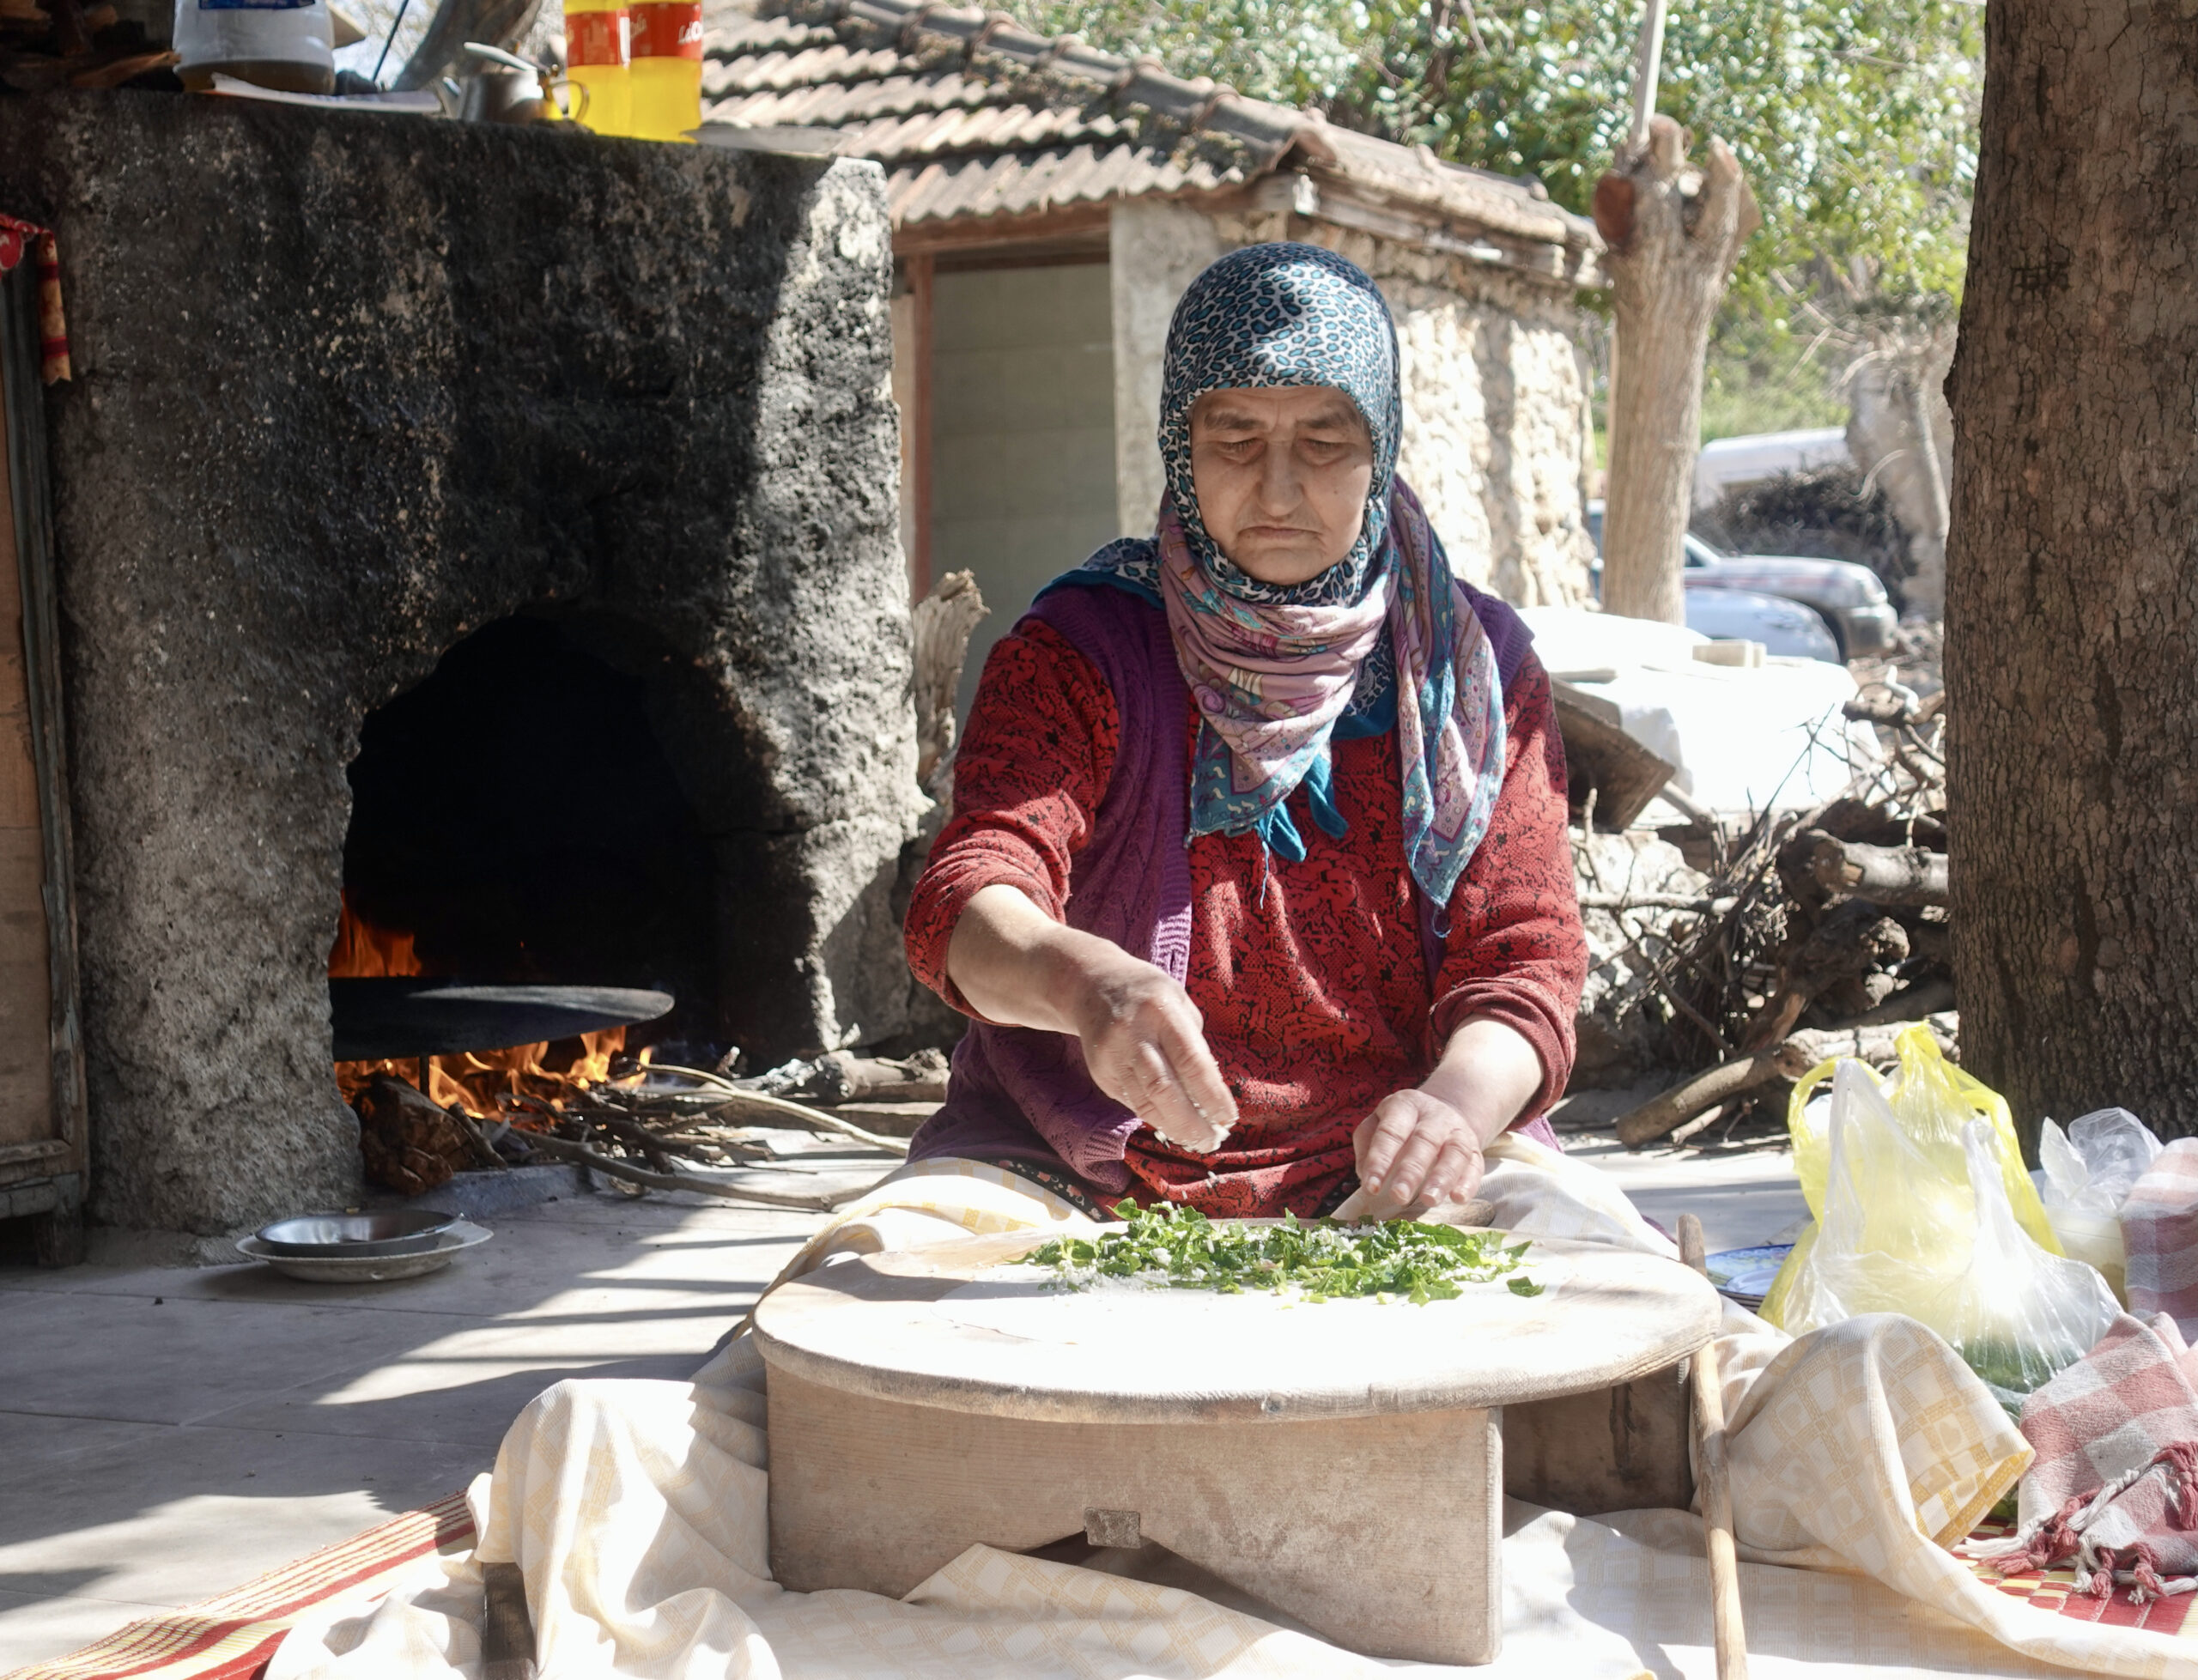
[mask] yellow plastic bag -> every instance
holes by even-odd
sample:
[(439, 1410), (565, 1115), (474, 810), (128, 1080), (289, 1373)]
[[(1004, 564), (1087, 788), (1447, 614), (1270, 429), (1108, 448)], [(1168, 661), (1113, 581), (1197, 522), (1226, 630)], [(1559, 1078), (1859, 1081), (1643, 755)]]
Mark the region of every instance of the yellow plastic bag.
[[(2050, 1253), (2061, 1253), (2035, 1186), (2022, 1166), (2019, 1145), (2005, 1098), (1946, 1059), (1928, 1027), (1919, 1022), (1904, 1029), (1895, 1040), (1900, 1069), (1887, 1086), (1863, 1063), (1850, 1064), (1883, 1089), (1893, 1114), (1911, 1138), (1951, 1180), (1964, 1177), (1963, 1132), (1971, 1118), (1990, 1120), (1999, 1145), (2010, 1203), (2021, 1228)], [(1837, 1058), (1820, 1064), (1797, 1083), (1789, 1101), (1788, 1125), (1798, 1175), (1813, 1219), (1822, 1222), (1831, 1154), (1828, 1118), (1821, 1110), (1814, 1121), (1808, 1113), (1811, 1096), (1842, 1064)]]
[[(1799, 1237), (1758, 1311), (1788, 1331), (1787, 1302), (1809, 1265), (1825, 1217), (1825, 1189), (1831, 1173), (1831, 1101), (1810, 1101), (1837, 1070), (1875, 1086), (1922, 1159), (1884, 1162), (1885, 1183), (1866, 1183), (1863, 1194), (1885, 1197), (1887, 1214), (1915, 1214), (1915, 1261), (1939, 1272), (1969, 1252), (1976, 1227), (1976, 1205), (1960, 1140), (1964, 1125), (1986, 1119), (1999, 1145), (2008, 1204), (2025, 1234), (2049, 1254), (2064, 1252), (2026, 1172), (2006, 1097), (1948, 1062), (1929, 1028), (1918, 1022), (1894, 1039), (1902, 1064), (1889, 1085), (1863, 1062), (1823, 1061), (1803, 1077), (1787, 1105), (1787, 1133), (1794, 1141), (1794, 1167), (1813, 1224)], [(1801, 1313), (1802, 1328), (1817, 1328), (1812, 1313)]]
[[(1890, 1085), (1852, 1059), (1814, 1070), (1797, 1090), (1789, 1118), (1804, 1187), (1817, 1222), (1783, 1265), (1762, 1311), (1795, 1336), (1863, 1313), (1897, 1312), (1940, 1333), (2013, 1413), (2025, 1395), (2087, 1351), (2114, 1319), (2117, 1304), (2095, 1268), (2061, 1254), (2017, 1149), (2007, 1107), (1996, 1095), (1946, 1064), (1924, 1028), (1901, 1036), (1902, 1070)], [(1833, 1086), (1828, 1101), (1811, 1099), (1828, 1075)]]

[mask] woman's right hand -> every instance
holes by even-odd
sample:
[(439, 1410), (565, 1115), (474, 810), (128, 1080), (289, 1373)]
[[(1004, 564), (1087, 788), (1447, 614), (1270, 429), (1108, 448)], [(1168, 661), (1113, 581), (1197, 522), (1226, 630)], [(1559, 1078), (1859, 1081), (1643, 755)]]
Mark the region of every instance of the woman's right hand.
[(1161, 969), (1095, 938), (1106, 953), (1086, 963), (1075, 1030), (1094, 1083), (1174, 1143), (1197, 1153), (1211, 1153), (1225, 1139), (1237, 1118), (1236, 1106), (1203, 1035), (1203, 1017), (1181, 985)]
[(1072, 1034), (1078, 1040), (1093, 1083), (1173, 1143), (1194, 1152), (1211, 1153), (1226, 1137), (1237, 1119), (1236, 1106), (1203, 1035), (1203, 1018), (1181, 985), (1162, 970), (1098, 937), (1057, 924), (1011, 885), (994, 884), (973, 895), (956, 923), (948, 953), (948, 974), (969, 1004), (991, 1021)]

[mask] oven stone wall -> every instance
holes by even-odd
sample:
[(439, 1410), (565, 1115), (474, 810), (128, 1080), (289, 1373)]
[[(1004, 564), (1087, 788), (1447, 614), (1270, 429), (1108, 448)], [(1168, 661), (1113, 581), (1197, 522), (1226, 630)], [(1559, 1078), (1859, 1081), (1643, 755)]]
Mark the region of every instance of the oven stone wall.
[[(890, 232), (877, 167), (201, 98), (123, 93), (0, 101), (0, 208), (57, 229), (76, 376), (48, 395), (97, 1218), (209, 1234), (356, 1198), (355, 1125), (332, 1084), (325, 973), (361, 721), (481, 624), (525, 610), (579, 615), (600, 652), (645, 676), (659, 734), (718, 855), (724, 962), (748, 988), (727, 1034), (764, 1057), (896, 1031), (909, 1004), (890, 901), (896, 860), (919, 816), (890, 363)], [(614, 797), (619, 767), (545, 767), (544, 821), (562, 797)]]

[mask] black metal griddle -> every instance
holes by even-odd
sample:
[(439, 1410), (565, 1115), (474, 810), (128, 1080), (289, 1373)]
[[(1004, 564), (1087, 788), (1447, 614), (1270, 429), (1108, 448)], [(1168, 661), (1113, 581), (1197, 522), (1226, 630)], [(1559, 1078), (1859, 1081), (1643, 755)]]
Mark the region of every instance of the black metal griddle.
[(337, 1061), (403, 1059), (555, 1040), (614, 1027), (635, 1025), (662, 1017), (675, 1006), (672, 995), (653, 990), (593, 986), (478, 984), (463, 980), (410, 978), (340, 978), (329, 980), (334, 1052)]

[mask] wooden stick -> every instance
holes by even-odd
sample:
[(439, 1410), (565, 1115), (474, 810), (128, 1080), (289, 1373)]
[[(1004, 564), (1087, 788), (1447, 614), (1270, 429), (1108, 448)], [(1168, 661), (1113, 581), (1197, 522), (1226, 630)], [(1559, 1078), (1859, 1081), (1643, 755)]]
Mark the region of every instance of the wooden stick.
[(791, 1194), (736, 1186), (686, 1174), (663, 1174), (636, 1168), (600, 1154), (583, 1144), (538, 1132), (525, 1131), (519, 1134), (534, 1152), (580, 1163), (606, 1176), (649, 1188), (668, 1191), (689, 1191), (776, 1208), (828, 1213), (876, 1188), (875, 1183), (842, 1194), (830, 1196)]
[(696, 1070), (659, 1063), (652, 1069), (703, 1080), (712, 1093), (721, 1099), (706, 1113), (719, 1113), (728, 1108), (745, 1107), (785, 1115), (813, 1130), (846, 1136), (882, 1150), (905, 1156), (908, 1151), (908, 1140), (874, 1134), (835, 1115), (800, 1103), (739, 1089), (715, 1076)]
[[(1715, 1339), (1690, 1359), (1700, 1501), (1704, 1522), (1711, 1594), (1717, 1680), (1746, 1680), (1748, 1669), (1732, 1519), (1725, 1418)], [(1707, 1277), (1703, 1234), (1698, 1218), (1690, 1213), (1680, 1215), (1679, 1230), (1681, 1259)]]
[(481, 1641), (483, 1680), (534, 1680), (537, 1674), (535, 1633), (526, 1600), (523, 1575), (515, 1563), (489, 1562), (482, 1565), (484, 1592), (484, 1616)]
[(1590, 892), (1578, 895), (1581, 909), (1619, 912), (1632, 909), (1664, 909), (1703, 913), (1728, 911), (1738, 901), (1732, 895), (1715, 897), (1680, 894)]
[(1638, 39), (1634, 76), (1630, 91), (1630, 119), (1628, 136), (1628, 147), (1636, 150), (1645, 144), (1650, 120), (1655, 110), (1665, 33), (1667, 0), (1649, 0)]

